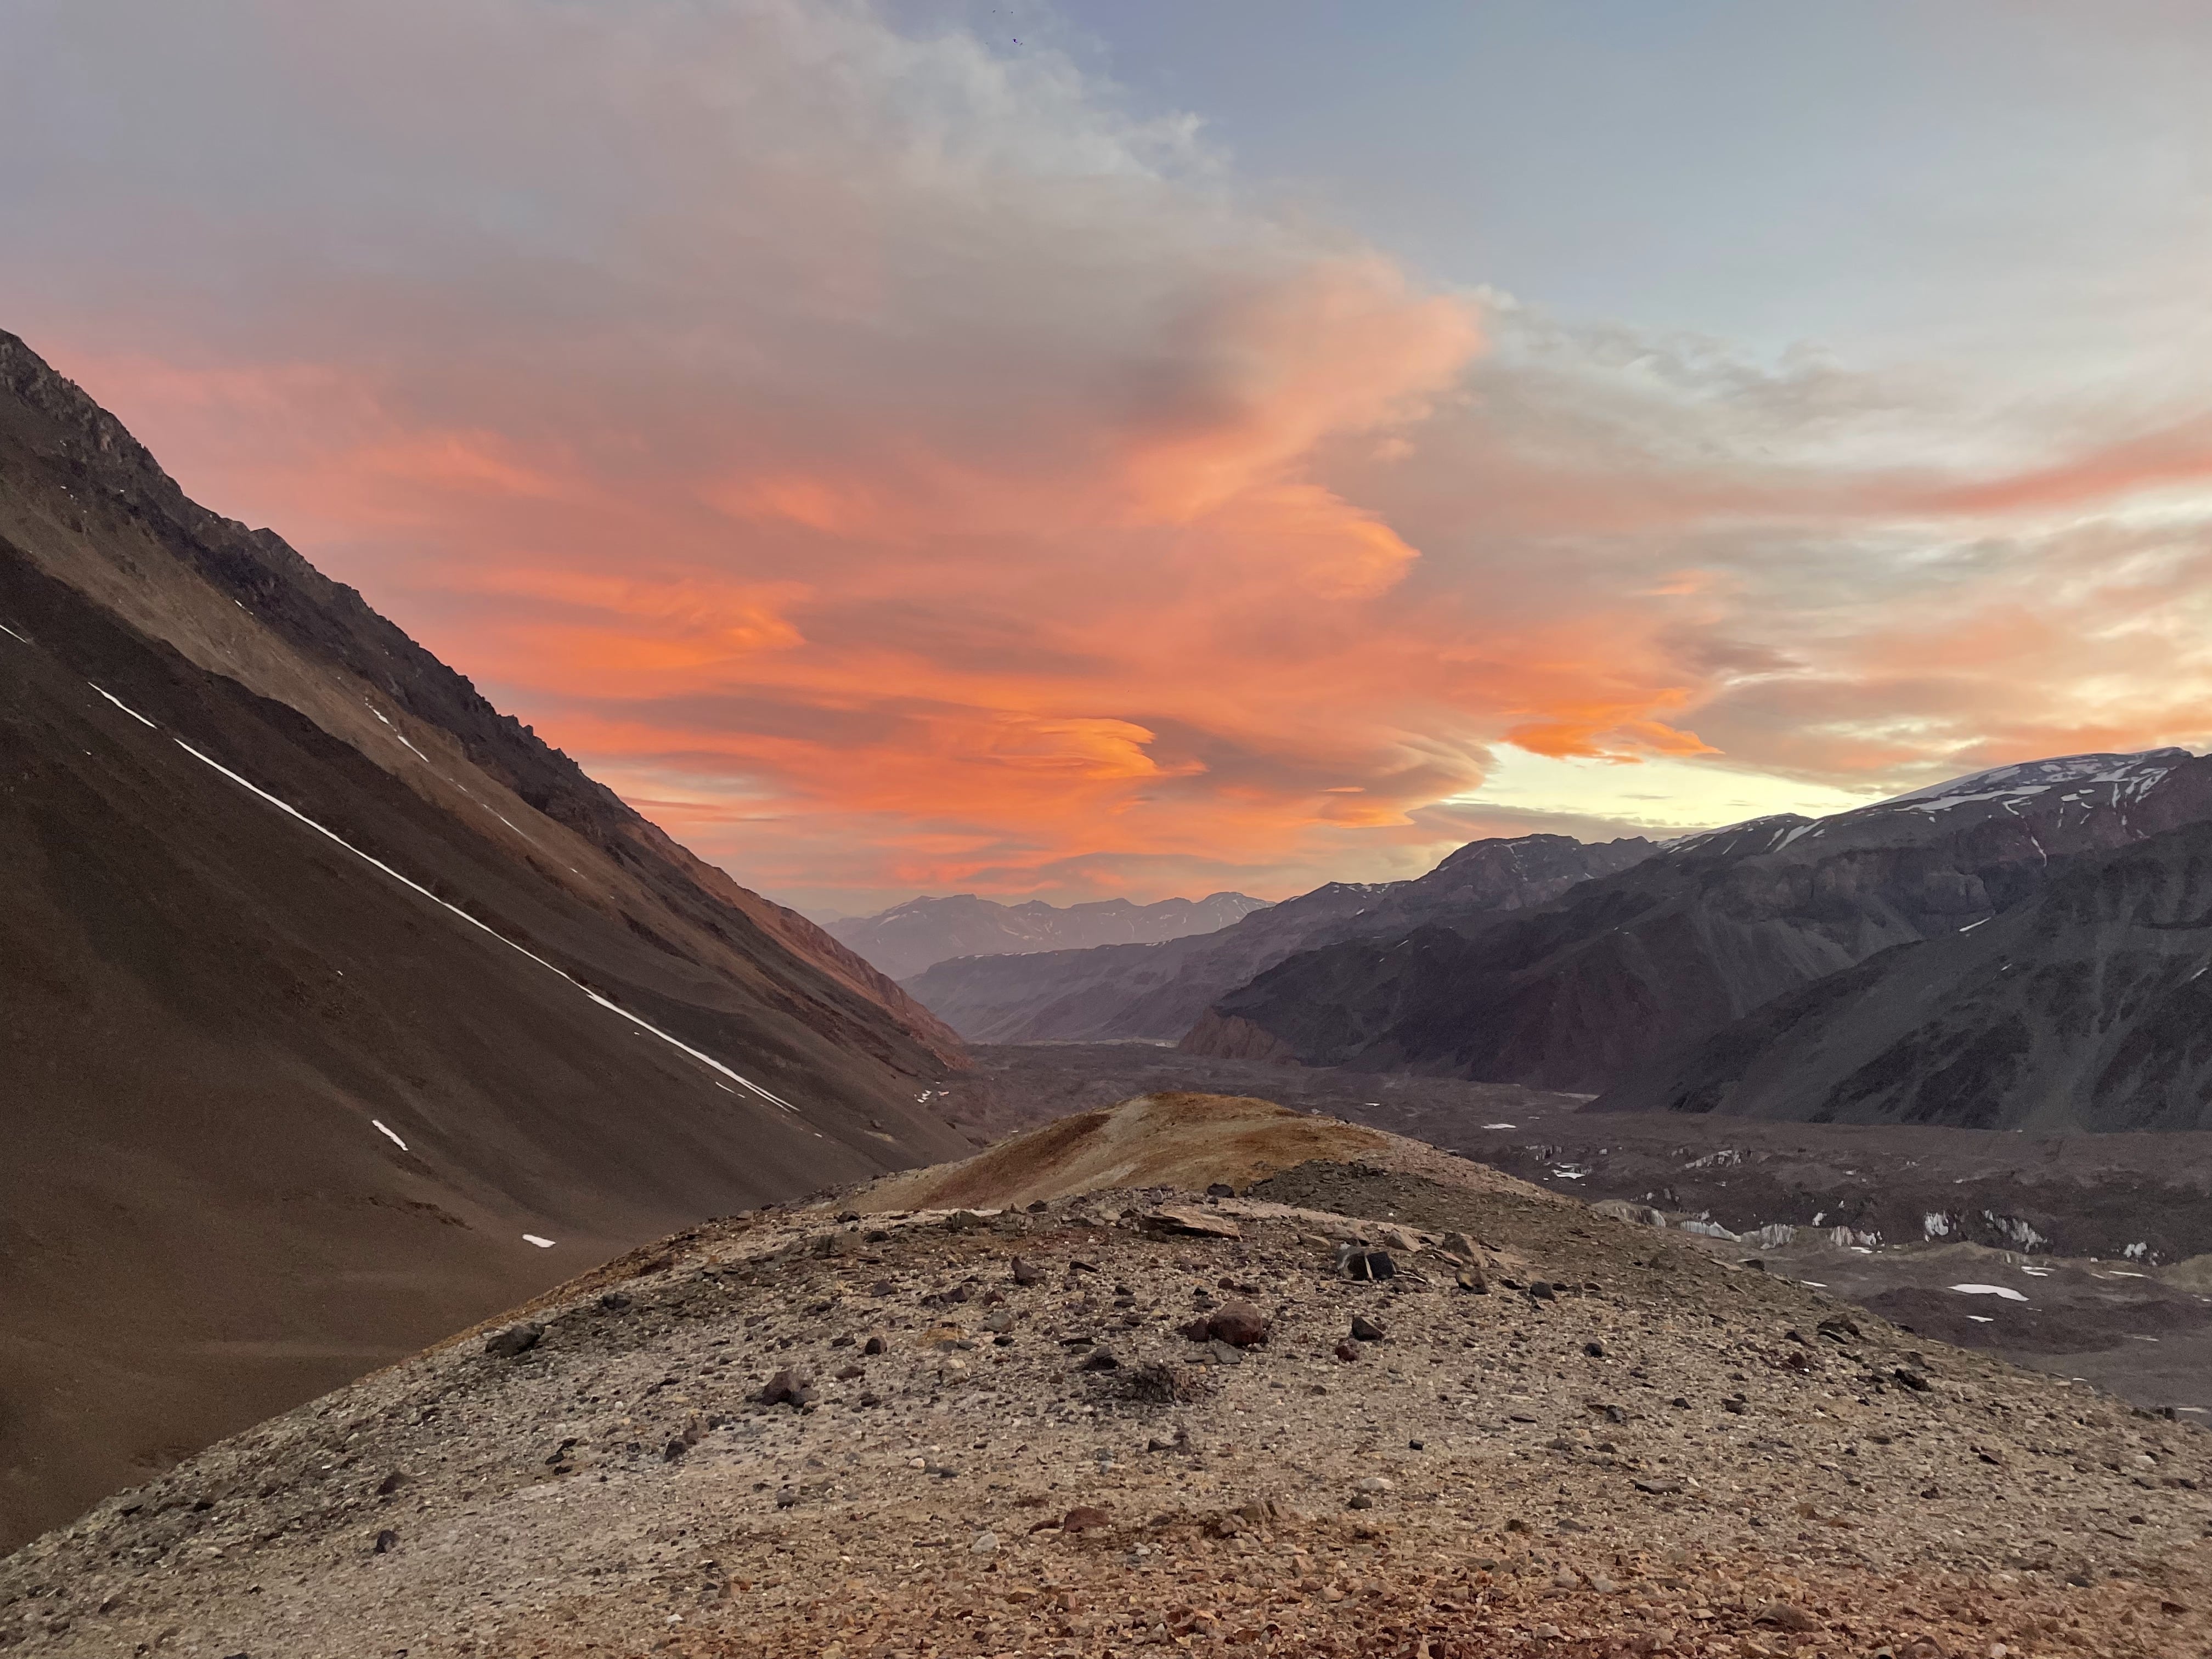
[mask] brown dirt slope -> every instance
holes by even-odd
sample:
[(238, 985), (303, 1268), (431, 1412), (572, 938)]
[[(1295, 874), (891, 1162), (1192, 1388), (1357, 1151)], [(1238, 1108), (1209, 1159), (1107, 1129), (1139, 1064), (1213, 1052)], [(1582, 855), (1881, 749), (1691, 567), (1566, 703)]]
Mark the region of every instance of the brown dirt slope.
[(956, 1154), (965, 1143), (915, 1101), (945, 1069), (933, 1039), (726, 878), (708, 872), (288, 549), (197, 508), (83, 396), (0, 336), (0, 1545), (13, 1544), (205, 1445), (679, 1224)]
[[(1914, 1336), (1823, 1296), (1437, 1155), (1427, 1168), (1310, 1159), (1202, 1209), (1216, 1237), (1176, 1236), (1149, 1220), (1165, 1190), (1102, 1191), (990, 1216), (933, 1210), (859, 1214), (848, 1198), (702, 1227), (540, 1300), (521, 1327), (457, 1340), (227, 1442), (0, 1563), (0, 1650), (27, 1655), (593, 1656), (1224, 1656), (1774, 1659), (1776, 1656), (2176, 1659), (2208, 1651), (2207, 1436), (2067, 1382)], [(1151, 1122), (1179, 1137), (1212, 1109), (1139, 1103), (1085, 1139)], [(1352, 1237), (1390, 1256), (1388, 1278), (1348, 1279), (1338, 1259)], [(1241, 1347), (1185, 1334), (1200, 1320), (1232, 1331), (1257, 1316), (1265, 1340)], [(1523, 1267), (1482, 1271), (1453, 1235)]]

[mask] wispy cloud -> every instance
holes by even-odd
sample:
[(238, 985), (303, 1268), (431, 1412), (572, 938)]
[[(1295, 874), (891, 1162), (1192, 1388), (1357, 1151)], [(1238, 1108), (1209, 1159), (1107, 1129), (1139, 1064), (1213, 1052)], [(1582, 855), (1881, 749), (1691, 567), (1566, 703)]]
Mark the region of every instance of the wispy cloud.
[(1137, 120), (1068, 60), (948, 31), (915, 37), (860, 3), (390, 0), (375, 7), (78, 0), (19, 15), (0, 76), (0, 232), (20, 251), (0, 280), (6, 317), (131, 422), (212, 506), (273, 524), (673, 829), (757, 885), (823, 902), (951, 887), (1066, 892), (1242, 885), (1275, 893), (1330, 875), (1402, 873), (1478, 823), (1534, 823), (1524, 810), (1463, 805), (1503, 744), (1620, 764), (1669, 756), (1730, 767), (1851, 787), (2028, 751), (2195, 737), (2205, 726), (2206, 428), (2177, 411), (1949, 440), (1972, 416), (1949, 391), (1852, 372), (1812, 352), (1753, 362), (1720, 343), (1565, 323), (1496, 295), (1425, 289), (1377, 249), (1249, 199), (1189, 120)]

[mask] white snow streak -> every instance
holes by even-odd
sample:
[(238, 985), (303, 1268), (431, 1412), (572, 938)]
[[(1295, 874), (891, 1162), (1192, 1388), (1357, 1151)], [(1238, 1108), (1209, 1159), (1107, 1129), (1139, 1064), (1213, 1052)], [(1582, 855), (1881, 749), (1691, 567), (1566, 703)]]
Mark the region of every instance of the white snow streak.
[(554, 1247), (556, 1241), (526, 1232), (522, 1237), (526, 1243), (541, 1249), (549, 1249)]
[(408, 1151), (407, 1143), (395, 1132), (380, 1120), (372, 1119), (373, 1127), (388, 1139), (403, 1152)]
[(199, 761), (379, 870), (532, 961), (564, 979), (593, 1001), (723, 1075), (759, 1097), (797, 1115), (799, 1109), (720, 1062), (616, 1004), (537, 954), (498, 933), (482, 921), (360, 849), (272, 794), (179, 738), (177, 744)]
[(1955, 1293), (1995, 1296), (2009, 1301), (2026, 1303), (2027, 1299), (2021, 1292), (2009, 1287), (1981, 1284), (1960, 1284), (1948, 1287)]
[(136, 720), (151, 729), (159, 730), (155, 723), (95, 684), (86, 682), (93, 690)]
[(0, 624), (0, 632), (3, 632), (19, 641), (29, 645), (33, 643), (27, 638), (4, 624)]

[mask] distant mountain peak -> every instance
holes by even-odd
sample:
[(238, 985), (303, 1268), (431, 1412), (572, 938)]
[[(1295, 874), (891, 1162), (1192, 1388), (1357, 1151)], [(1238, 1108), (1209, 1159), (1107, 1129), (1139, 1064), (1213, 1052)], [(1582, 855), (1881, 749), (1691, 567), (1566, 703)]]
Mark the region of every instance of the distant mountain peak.
[(1267, 902), (1235, 892), (1216, 892), (1197, 901), (1177, 897), (1141, 905), (1121, 896), (1060, 906), (1039, 898), (1005, 903), (969, 894), (917, 897), (874, 915), (847, 918), (829, 926), (834, 937), (896, 980), (916, 975), (939, 962), (957, 957), (1018, 955), (1106, 945), (1152, 944), (1217, 931), (1266, 906)]

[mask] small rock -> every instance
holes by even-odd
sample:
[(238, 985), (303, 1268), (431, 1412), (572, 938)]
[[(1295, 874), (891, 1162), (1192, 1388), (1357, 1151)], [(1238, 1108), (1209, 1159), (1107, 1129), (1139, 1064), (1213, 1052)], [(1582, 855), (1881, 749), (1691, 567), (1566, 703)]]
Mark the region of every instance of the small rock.
[(524, 1322), (497, 1333), (488, 1338), (484, 1345), (484, 1352), (492, 1358), (513, 1358), (537, 1346), (544, 1334), (544, 1327), (533, 1322)]
[(886, 1344), (884, 1338), (878, 1335), (869, 1336), (861, 1347), (861, 1352), (867, 1356), (879, 1356), (886, 1352)]
[(1042, 1281), (1044, 1276), (1042, 1269), (1025, 1259), (1018, 1256), (1012, 1259), (1011, 1268), (1012, 1281), (1018, 1285), (1033, 1285)]
[(631, 1304), (631, 1297), (624, 1292), (617, 1291), (605, 1293), (598, 1298), (598, 1304), (602, 1310), (611, 1312), (618, 1312), (628, 1309)]
[(1080, 1505), (1069, 1510), (1060, 1521), (1060, 1528), (1064, 1532), (1076, 1533), (1103, 1528), (1110, 1524), (1110, 1517), (1105, 1510), (1097, 1506)]
[(1081, 1363), (1079, 1369), (1085, 1371), (1096, 1372), (1119, 1369), (1121, 1363), (1114, 1354), (1103, 1346), (1092, 1350)]
[(1351, 1340), (1339, 1341), (1335, 1347), (1334, 1353), (1338, 1360), (1348, 1363), (1356, 1362), (1362, 1358), (1362, 1350)]
[(995, 1553), (1000, 1547), (1000, 1540), (994, 1532), (987, 1530), (978, 1534), (969, 1547), (970, 1553), (975, 1555), (987, 1555)]
[(1226, 1182), (1215, 1182), (1208, 1185), (1206, 1190), (1206, 1194), (1210, 1197), (1219, 1198), (1235, 1197), (1235, 1188)]
[(865, 1376), (865, 1369), (856, 1364), (849, 1364), (839, 1369), (836, 1375), (836, 1380), (842, 1382), (856, 1380)]
[(688, 1449), (685, 1442), (678, 1437), (667, 1442), (663, 1455), (665, 1462), (672, 1463), (684, 1456)]
[(1418, 1451), (1425, 1449), (1425, 1442), (1418, 1438), (1409, 1439), (1407, 1444), (1409, 1449)]
[(773, 1375), (758, 1396), (761, 1403), (770, 1406), (787, 1404), (798, 1408), (809, 1403), (814, 1396), (809, 1376), (803, 1370), (786, 1367)]
[(1927, 1392), (1930, 1385), (1925, 1376), (1903, 1367), (1894, 1368), (1892, 1374), (1894, 1380), (1911, 1391)]
[(1389, 1478), (1376, 1475), (1369, 1475), (1358, 1479), (1353, 1482), (1354, 1491), (1372, 1493), (1386, 1492), (1393, 1490), (1393, 1483)]
[(1374, 1498), (1365, 1492), (1358, 1492), (1352, 1495), (1348, 1501), (1347, 1507), (1355, 1510), (1365, 1510), (1374, 1507)]
[(1607, 1351), (1601, 1341), (1591, 1340), (1584, 1344), (1583, 1351), (1586, 1356), (1593, 1358), (1604, 1358)]
[(1683, 1483), (1678, 1480), (1668, 1479), (1646, 1480), (1639, 1479), (1632, 1482), (1637, 1490), (1649, 1494), (1663, 1496), (1679, 1494), (1684, 1490)]
[(1210, 1339), (1240, 1348), (1265, 1344), (1269, 1334), (1269, 1322), (1253, 1304), (1240, 1297), (1224, 1304), (1208, 1316), (1207, 1328)]
[(1778, 1628), (1799, 1632), (1808, 1632), (1817, 1627), (1817, 1621), (1805, 1610), (1786, 1601), (1775, 1601), (1767, 1605), (1755, 1615), (1754, 1622), (1771, 1625)]
[(394, 1529), (386, 1528), (379, 1531), (374, 1536), (372, 1553), (380, 1555), (391, 1553), (397, 1546), (399, 1540), (399, 1534)]
[(395, 1470), (387, 1474), (379, 1484), (375, 1490), (378, 1496), (390, 1496), (406, 1482), (408, 1477), (402, 1472)]
[(1218, 1365), (1241, 1365), (1244, 1361), (1244, 1355), (1241, 1349), (1225, 1341), (1216, 1340), (1208, 1344), (1208, 1357), (1212, 1364)]
[(1527, 1287), (1527, 1295), (1534, 1300), (1550, 1301), (1556, 1299), (1556, 1289), (1551, 1282), (1539, 1279), (1531, 1281)]
[(1385, 1339), (1386, 1330), (1382, 1325), (1363, 1315), (1355, 1315), (1351, 1322), (1350, 1334), (1355, 1340), (1378, 1343)]

